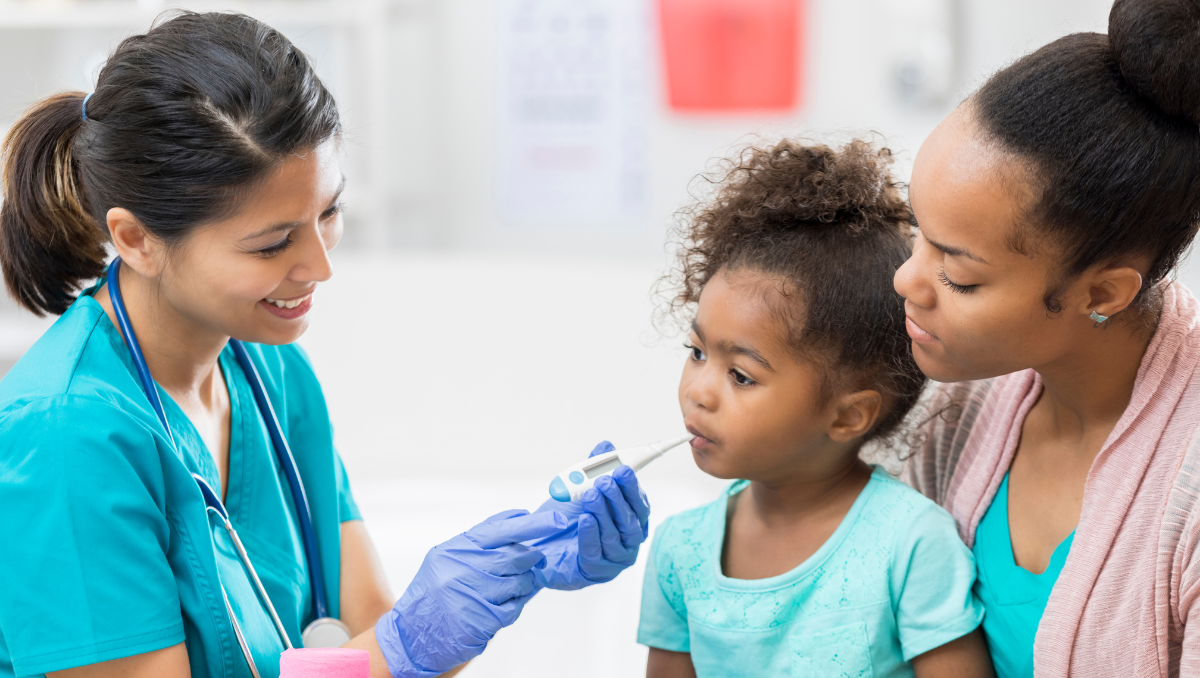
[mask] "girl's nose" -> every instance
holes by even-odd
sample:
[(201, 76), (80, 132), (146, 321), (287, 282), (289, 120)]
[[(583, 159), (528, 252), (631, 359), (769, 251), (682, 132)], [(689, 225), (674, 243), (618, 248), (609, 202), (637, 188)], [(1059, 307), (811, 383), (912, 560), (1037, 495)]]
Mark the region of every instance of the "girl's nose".
[(685, 389), (684, 394), (686, 398), (696, 406), (711, 411), (716, 411), (719, 402), (717, 385), (713, 377), (715, 372), (720, 372), (709, 368), (709, 364), (705, 364), (701, 369), (696, 370), (691, 381)]

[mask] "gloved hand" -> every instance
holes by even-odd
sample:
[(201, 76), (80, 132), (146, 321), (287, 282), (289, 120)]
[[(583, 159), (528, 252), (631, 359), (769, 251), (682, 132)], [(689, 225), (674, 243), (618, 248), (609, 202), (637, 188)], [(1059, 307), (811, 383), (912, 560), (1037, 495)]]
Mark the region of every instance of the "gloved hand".
[(562, 532), (569, 522), (560, 512), (530, 514), (526, 511), (505, 511), (430, 550), (415, 578), (391, 611), (380, 619), (375, 626), (375, 636), (394, 678), (432, 678), (458, 666), (481, 654), (489, 641), (501, 628), (511, 625), (519, 616), (524, 605), (537, 590), (533, 572), (545, 564), (542, 553), (519, 543)]
[[(558, 534), (524, 543), (546, 554), (546, 566), (533, 572), (538, 587), (562, 590), (574, 590), (609, 581), (635, 562), (640, 546), (648, 536), (649, 502), (631, 468), (622, 465), (608, 477), (600, 477), (579, 501), (561, 502), (550, 498), (535, 514), (551, 511), (565, 515), (572, 523)], [(596, 446), (589, 457), (613, 451), (613, 445), (606, 441)]]

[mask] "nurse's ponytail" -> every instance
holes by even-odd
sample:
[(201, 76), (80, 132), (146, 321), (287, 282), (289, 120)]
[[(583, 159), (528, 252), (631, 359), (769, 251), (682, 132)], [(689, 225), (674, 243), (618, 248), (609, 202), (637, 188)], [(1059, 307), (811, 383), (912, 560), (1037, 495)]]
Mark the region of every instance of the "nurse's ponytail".
[(81, 286), (103, 274), (107, 259), (107, 212), (114, 207), (128, 209), (153, 237), (170, 246), (183, 242), (196, 228), (236, 212), (249, 188), (289, 155), (312, 148), (341, 133), (337, 105), (303, 54), (279, 32), (247, 16), (235, 14), (178, 12), (146, 33), (123, 40), (102, 68), (94, 95), (84, 104), (84, 93), (57, 94), (36, 104), (15, 124), (0, 148), (3, 177), (0, 211), (0, 264), (8, 291), (22, 306), (39, 315), (64, 313)]
[(46, 311), (60, 313), (69, 306), (81, 281), (97, 277), (103, 272), (106, 258), (105, 236), (87, 207), (73, 151), (75, 140), (84, 121), (81, 113), (84, 94), (78, 91), (55, 95), (40, 102), (16, 123), (3, 142), (3, 203), (0, 207), (0, 257), (6, 286), (19, 304), (40, 314)]

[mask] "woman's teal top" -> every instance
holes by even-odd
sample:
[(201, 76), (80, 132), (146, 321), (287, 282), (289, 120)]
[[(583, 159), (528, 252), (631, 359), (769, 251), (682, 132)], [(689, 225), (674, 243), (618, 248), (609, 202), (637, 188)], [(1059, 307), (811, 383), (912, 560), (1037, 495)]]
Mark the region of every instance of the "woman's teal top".
[(1051, 592), (1062, 570), (1073, 541), (1074, 532), (1055, 549), (1047, 568), (1042, 574), (1034, 574), (1016, 564), (1012, 547), (1008, 516), (1008, 478), (1006, 474), (991, 505), (978, 525), (973, 550), (978, 570), (975, 591), (987, 611), (982, 624), (998, 678), (1032, 678), (1034, 639)]
[[(187, 417), (164, 391), (159, 390), (177, 445), (173, 446), (151, 408), (120, 334), (97, 302), (85, 292), (0, 381), (0, 608), (0, 677), (29, 676), (134, 655), (186, 642), (193, 677), (250, 676), (222, 599), (222, 583), (264, 678), (277, 676), (282, 644), (224, 530), (208, 513), (192, 473), (202, 475), (213, 488), (220, 487), (215, 461)], [(293, 643), (299, 645), (301, 628), (313, 617), (309, 578), (292, 498), (245, 376), (228, 347), (219, 357), (231, 404), (229, 474), (225, 506)], [(321, 388), (303, 352), (297, 347), (247, 344), (295, 457), (313, 515), (331, 614), (338, 615), (341, 522), (359, 518), (340, 458), (334, 448), (330, 422)]]

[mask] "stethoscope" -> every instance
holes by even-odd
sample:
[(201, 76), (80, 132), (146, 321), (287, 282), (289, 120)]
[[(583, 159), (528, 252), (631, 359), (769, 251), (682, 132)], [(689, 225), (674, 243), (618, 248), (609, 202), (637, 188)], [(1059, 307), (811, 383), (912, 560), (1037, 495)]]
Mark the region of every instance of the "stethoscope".
[[(315, 533), (305, 491), (293, 456), (278, 421), (259, 374), (242, 342), (231, 338), (229, 344), (251, 387), (257, 407), (265, 422), (278, 460), (286, 478), (292, 494), (309, 571), (312, 596), (316, 619), (301, 632), (303, 647), (339, 647), (350, 640), (349, 629), (339, 620), (328, 616), (322, 569), (318, 554)], [(110, 265), (107, 275), (108, 290), (117, 320), (150, 403), (173, 447), (175, 441), (154, 381), (151, 375), (125, 309), (119, 283), (121, 260), (118, 256)], [(193, 474), (205, 502), (207, 512), (218, 516), (226, 529), (286, 649), (294, 649), (279, 617), (240, 540), (218, 495), (200, 475)], [(225, 606), (237, 640), (254, 678), (261, 678), (223, 586), (221, 585)]]

